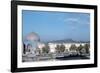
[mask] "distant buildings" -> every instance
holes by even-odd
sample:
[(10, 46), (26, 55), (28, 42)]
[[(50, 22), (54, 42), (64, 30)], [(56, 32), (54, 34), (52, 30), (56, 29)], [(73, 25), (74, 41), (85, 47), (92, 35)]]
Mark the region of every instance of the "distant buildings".
[[(85, 46), (86, 44), (90, 44), (88, 43), (50, 43), (46, 44), (50, 47), (50, 53), (56, 53), (56, 49), (57, 45), (61, 46), (59, 45), (64, 45), (65, 47), (65, 51), (64, 51), (65, 53), (67, 49), (67, 52), (77, 52), (77, 50), (79, 46), (80, 48), (80, 45)], [(46, 46), (45, 45), (44, 43), (39, 43), (38, 46), (42, 52), (42, 48)], [(75, 49), (71, 50), (70, 49), (72, 45), (75, 45), (77, 48), (77, 49), (73, 50)], [(84, 51), (84, 47), (83, 49), (80, 49)]]
[(40, 40), (39, 36), (35, 33), (31, 32), (33, 33), (28, 34), (28, 36), (26, 36), (26, 37), (23, 44), (23, 56), (27, 55), (28, 56), (34, 57), (38, 55), (43, 55), (44, 53), (48, 54), (53, 53), (57, 53), (55, 54), (59, 53), (57, 54), (61, 53), (65, 53), (76, 54), (74, 53), (78, 54), (83, 53), (85, 54), (87, 50), (88, 52), (90, 48), (89, 46), (89, 42), (67, 42), (69, 43), (65, 42), (59, 42), (61, 43), (54, 42), (44, 43), (40, 42)]

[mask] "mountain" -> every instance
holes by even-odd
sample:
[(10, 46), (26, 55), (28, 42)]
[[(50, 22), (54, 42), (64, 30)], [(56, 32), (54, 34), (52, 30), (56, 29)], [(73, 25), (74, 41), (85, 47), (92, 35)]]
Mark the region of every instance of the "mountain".
[(56, 40), (50, 41), (47, 43), (90, 43), (90, 41), (75, 41), (71, 39), (66, 39), (62, 40)]

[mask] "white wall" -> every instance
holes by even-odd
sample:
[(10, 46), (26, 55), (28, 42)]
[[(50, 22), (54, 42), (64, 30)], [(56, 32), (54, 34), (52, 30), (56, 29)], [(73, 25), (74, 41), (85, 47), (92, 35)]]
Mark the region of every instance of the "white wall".
[[(10, 33), (11, 35), (10, 28), (11, 30), (10, 23), (10, 16), (11, 18), (10, 11), (10, 0), (0, 0), (0, 73), (10, 73), (10, 53), (11, 55), (10, 48)], [(53, 73), (51, 72), (60, 73), (100, 73), (100, 66), (97, 68), (93, 68), (79, 69), (62, 70), (48, 71), (36, 72), (39, 73)], [(100, 19), (100, 4), (99, 6), (100, 1), (100, 0), (39, 0), (42, 1), (51, 1), (58, 2), (69, 3), (84, 4), (92, 4), (96, 5), (97, 4), (99, 5), (98, 11), (99, 15), (98, 13), (98, 19)], [(99, 53), (98, 55), (100, 56), (100, 44), (98, 49)], [(97, 31), (100, 31), (100, 25), (98, 26), (99, 30)], [(99, 41), (98, 43), (100, 43), (100, 38), (98, 39)], [(98, 36), (99, 38), (100, 36), (100, 32)], [(33, 73), (31, 72), (25, 72), (28, 73)], [(100, 20), (99, 23), (97, 24), (100, 24)], [(100, 61), (100, 58), (99, 56), (99, 60)], [(99, 61), (99, 64), (100, 64), (100, 62)]]

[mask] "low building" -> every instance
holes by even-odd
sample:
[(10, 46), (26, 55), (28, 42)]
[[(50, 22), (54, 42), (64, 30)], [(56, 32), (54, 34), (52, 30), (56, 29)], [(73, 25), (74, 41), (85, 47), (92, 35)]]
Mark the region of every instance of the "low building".
[[(55, 53), (56, 51), (56, 49), (54, 49), (58, 46), (56, 45), (64, 45), (65, 46), (65, 50), (69, 50), (67, 51), (71, 52), (70, 49), (71, 45), (75, 45), (77, 47), (81, 46), (80, 45), (84, 46), (86, 44), (90, 44), (88, 43), (48, 43), (49, 48), (50, 46), (50, 51), (51, 53)], [(42, 43), (37, 45), (39, 46), (40, 50), (41, 49), (46, 45)]]

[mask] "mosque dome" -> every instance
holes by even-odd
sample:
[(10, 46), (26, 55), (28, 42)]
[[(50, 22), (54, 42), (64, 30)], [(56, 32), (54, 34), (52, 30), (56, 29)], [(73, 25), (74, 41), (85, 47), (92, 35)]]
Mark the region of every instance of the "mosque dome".
[(33, 41), (40, 41), (40, 38), (38, 34), (34, 32), (29, 33), (26, 37), (26, 40)]

